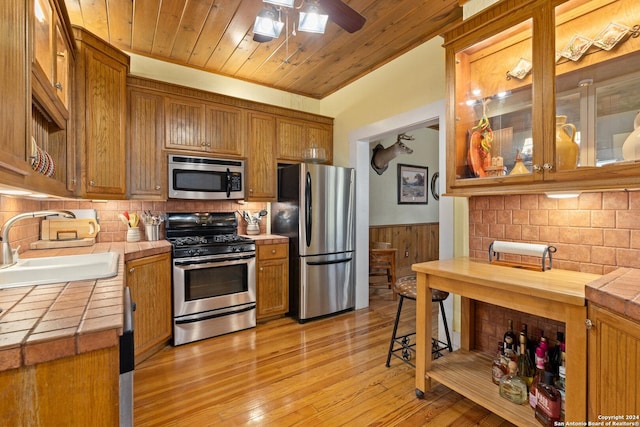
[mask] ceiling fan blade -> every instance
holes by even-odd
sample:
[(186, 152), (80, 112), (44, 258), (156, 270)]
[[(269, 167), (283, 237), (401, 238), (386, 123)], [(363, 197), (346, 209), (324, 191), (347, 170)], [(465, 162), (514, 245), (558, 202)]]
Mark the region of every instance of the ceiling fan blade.
[(268, 42), (274, 39), (271, 37), (258, 34), (255, 34), (254, 32), (253, 39), (254, 41), (260, 43)]
[(329, 15), (329, 19), (350, 33), (354, 33), (362, 28), (366, 21), (366, 18), (356, 11), (340, 0), (319, 0), (319, 3), (325, 12)]

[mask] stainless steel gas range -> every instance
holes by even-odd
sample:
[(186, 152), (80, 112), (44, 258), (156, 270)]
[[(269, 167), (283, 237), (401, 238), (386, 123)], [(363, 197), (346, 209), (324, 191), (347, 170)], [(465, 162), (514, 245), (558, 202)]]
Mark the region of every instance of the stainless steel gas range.
[(214, 212), (212, 213), (168, 213), (166, 219), (166, 239), (172, 243), (173, 267), (173, 301), (174, 345), (179, 345), (256, 326), (256, 288), (255, 265), (256, 259), (255, 242), (248, 238), (236, 235), (238, 222), (235, 212)]

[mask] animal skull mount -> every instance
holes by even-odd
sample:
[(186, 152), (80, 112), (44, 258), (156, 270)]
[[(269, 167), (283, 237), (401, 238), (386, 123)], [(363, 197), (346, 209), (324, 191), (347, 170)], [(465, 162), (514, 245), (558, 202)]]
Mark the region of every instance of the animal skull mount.
[(390, 161), (400, 154), (412, 154), (413, 150), (405, 145), (402, 141), (413, 141), (415, 137), (402, 133), (397, 136), (397, 141), (389, 147), (385, 148), (380, 144), (373, 148), (373, 154), (371, 160), (371, 166), (378, 175), (382, 175), (386, 170)]

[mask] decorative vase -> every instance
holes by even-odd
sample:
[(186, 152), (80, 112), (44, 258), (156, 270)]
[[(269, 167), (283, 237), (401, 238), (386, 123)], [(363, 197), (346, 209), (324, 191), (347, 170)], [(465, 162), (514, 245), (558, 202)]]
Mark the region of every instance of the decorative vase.
[(510, 175), (528, 174), (530, 172), (529, 171), (523, 162), (523, 158), (519, 150), (517, 150), (517, 153), (515, 159), (515, 164), (513, 168), (509, 174)]
[(640, 159), (640, 113), (638, 113), (635, 118), (634, 123), (634, 129), (631, 133), (626, 139), (622, 146), (622, 153), (624, 160), (636, 160)]
[[(556, 154), (555, 170), (571, 170), (577, 167), (579, 151), (579, 145), (575, 142), (576, 130), (575, 126), (570, 123), (566, 123), (566, 116), (556, 116), (555, 150)], [(568, 129), (572, 132), (569, 135)]]

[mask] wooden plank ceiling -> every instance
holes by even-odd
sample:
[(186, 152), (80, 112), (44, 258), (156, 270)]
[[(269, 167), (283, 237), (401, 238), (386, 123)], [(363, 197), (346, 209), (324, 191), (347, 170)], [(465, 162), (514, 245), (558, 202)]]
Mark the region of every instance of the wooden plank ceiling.
[[(286, 26), (280, 38), (264, 43), (254, 42), (252, 29), (256, 14), (265, 6), (261, 0), (65, 0), (71, 23), (84, 28), (122, 50), (314, 98), (321, 99), (439, 34), (443, 34), (443, 29), (460, 22), (462, 13), (458, 0), (344, 0), (348, 5), (366, 18), (365, 26), (356, 33), (348, 33), (330, 20), (324, 35), (298, 31), (296, 35), (291, 34), (297, 15), (291, 8), (283, 16), (283, 22), (288, 18), (289, 38), (285, 36)], [(302, 0), (296, 0), (296, 8)]]

